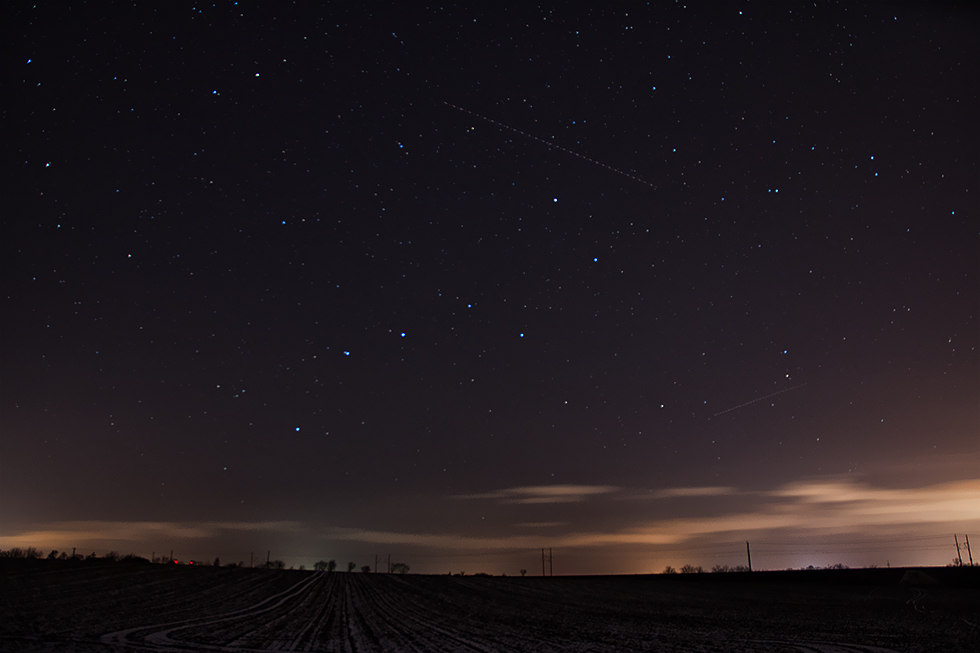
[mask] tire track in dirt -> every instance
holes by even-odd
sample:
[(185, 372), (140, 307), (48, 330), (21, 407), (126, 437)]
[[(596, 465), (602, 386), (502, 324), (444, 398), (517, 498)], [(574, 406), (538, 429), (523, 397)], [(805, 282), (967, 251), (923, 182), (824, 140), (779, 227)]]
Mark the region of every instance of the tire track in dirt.
[(311, 623), (309, 614), (316, 611), (322, 594), (329, 591), (326, 579), (322, 578), (310, 586), (307, 591), (300, 596), (298, 602), (285, 608), (281, 614), (269, 616), (257, 627), (226, 644), (229, 648), (252, 648), (274, 650), (294, 650), (289, 647), (297, 641), (296, 631), (303, 632)]
[[(241, 619), (250, 618), (277, 608), (296, 596), (306, 591), (322, 577), (318, 572), (312, 578), (304, 579), (282, 592), (268, 597), (249, 607), (233, 611), (216, 618), (195, 618), (148, 626), (142, 626), (104, 634), (99, 638), (103, 644), (119, 644), (126, 645), (137, 644), (144, 645), (149, 644), (155, 647), (186, 646), (184, 642), (173, 640), (169, 634), (186, 628), (201, 627)], [(136, 635), (141, 631), (151, 631), (144, 635)], [(224, 647), (202, 646), (208, 648), (226, 649)], [(280, 599), (271, 605), (266, 604)]]

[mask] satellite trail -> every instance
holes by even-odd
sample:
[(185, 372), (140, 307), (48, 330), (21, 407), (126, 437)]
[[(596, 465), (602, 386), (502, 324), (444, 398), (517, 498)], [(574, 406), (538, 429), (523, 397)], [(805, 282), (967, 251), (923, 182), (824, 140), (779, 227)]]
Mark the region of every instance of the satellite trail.
[(638, 177), (629, 173), (573, 151), (549, 141), (539, 138), (528, 133), (482, 115), (476, 113), (451, 103), (443, 101), (443, 104), (491, 123), (536, 141), (545, 145), (550, 148), (556, 149), (604, 168), (652, 188), (656, 188), (656, 186)]
[(806, 382), (798, 385), (775, 392), (752, 400), (729, 408), (714, 414), (715, 417), (744, 407), (780, 394), (782, 394), (806, 385)]

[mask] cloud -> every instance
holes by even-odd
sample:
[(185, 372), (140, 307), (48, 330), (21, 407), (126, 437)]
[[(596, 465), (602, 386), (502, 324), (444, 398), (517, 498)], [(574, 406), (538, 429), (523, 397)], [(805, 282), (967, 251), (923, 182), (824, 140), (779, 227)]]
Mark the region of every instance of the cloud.
[(651, 491), (646, 496), (659, 499), (666, 498), (689, 497), (698, 497), (719, 496), (732, 495), (737, 493), (736, 489), (731, 487), (714, 486), (712, 487), (689, 487), (671, 488), (660, 490)]
[(63, 547), (67, 543), (74, 543), (86, 548), (102, 545), (118, 546), (132, 543), (141, 544), (163, 538), (182, 540), (211, 540), (229, 531), (288, 532), (294, 532), (303, 528), (299, 522), (281, 521), (246, 522), (189, 522), (115, 521), (66, 521), (47, 524), (42, 528), (24, 531), (13, 535), (0, 535), (0, 548), (34, 546), (42, 548)]
[[(870, 535), (879, 532), (935, 531), (937, 526), (950, 532), (980, 519), (980, 479), (953, 482), (924, 487), (899, 489), (879, 488), (845, 479), (831, 479), (791, 483), (770, 491), (741, 493), (730, 487), (678, 488), (660, 491), (658, 498), (681, 497), (709, 497), (738, 494), (746, 497), (744, 509), (697, 518), (638, 520), (632, 525), (603, 532), (569, 530), (564, 533), (549, 533), (546, 537), (526, 534), (498, 537), (472, 537), (451, 533), (406, 533), (353, 529), (333, 533), (333, 537), (376, 543), (414, 545), (447, 549), (514, 549), (546, 546), (587, 547), (629, 545), (666, 545), (706, 539), (746, 539), (764, 532), (781, 537), (819, 534), (855, 534)], [(610, 493), (620, 489), (609, 486), (546, 486), (530, 488), (515, 488), (482, 495), (468, 495), (459, 498), (501, 499), (522, 503), (580, 501), (591, 495)], [(571, 524), (546, 523), (553, 527)]]
[(831, 526), (836, 523), (870, 525), (875, 524), (918, 523), (980, 519), (980, 478), (917, 488), (887, 489), (841, 480), (792, 483), (769, 494), (799, 508), (796, 513), (810, 522), (823, 523)]
[(545, 537), (537, 535), (522, 535), (495, 537), (465, 536), (453, 533), (414, 533), (379, 531), (359, 529), (335, 529), (325, 535), (325, 539), (336, 539), (390, 545), (408, 545), (445, 550), (524, 550), (550, 546), (567, 548), (627, 544), (673, 544), (685, 539), (677, 534), (655, 532), (649, 529), (636, 529), (612, 533), (594, 532), (573, 532)]
[(530, 486), (510, 488), (482, 494), (456, 495), (457, 499), (502, 499), (508, 503), (532, 504), (581, 502), (591, 496), (617, 492), (619, 488), (612, 486), (573, 485), (551, 485), (549, 486)]
[[(327, 543), (342, 542), (399, 545), (415, 548), (420, 556), (445, 553), (467, 556), (532, 550), (543, 547), (593, 549), (596, 555), (607, 556), (602, 548), (632, 548), (648, 555), (657, 550), (686, 550), (707, 544), (747, 540), (769, 542), (812, 542), (815, 536), (850, 536), (868, 539), (891, 534), (968, 532), (980, 519), (980, 478), (912, 488), (887, 488), (836, 476), (793, 482), (770, 490), (745, 492), (729, 487), (675, 488), (656, 491), (656, 498), (686, 497), (681, 507), (697, 509), (675, 518), (651, 518), (651, 503), (634, 503), (638, 510), (617, 510), (614, 516), (591, 522), (581, 514), (572, 521), (522, 522), (486, 535), (474, 534), (452, 522), (433, 522), (430, 517), (404, 532), (382, 528), (341, 528), (291, 521), (234, 522), (166, 522), (84, 521), (56, 522), (14, 532), (7, 526), (0, 537), (0, 548), (35, 546), (42, 549), (72, 547), (96, 550), (148, 550), (160, 542), (178, 542), (183, 549), (227, 550), (252, 531), (262, 542), (278, 541), (285, 545), (318, 551)], [(504, 503), (569, 503), (616, 494), (627, 497), (640, 495), (615, 486), (556, 485), (509, 488), (486, 494), (466, 495), (456, 498), (495, 500)], [(715, 497), (737, 495), (737, 501), (717, 501)], [(608, 505), (595, 506), (606, 514)]]

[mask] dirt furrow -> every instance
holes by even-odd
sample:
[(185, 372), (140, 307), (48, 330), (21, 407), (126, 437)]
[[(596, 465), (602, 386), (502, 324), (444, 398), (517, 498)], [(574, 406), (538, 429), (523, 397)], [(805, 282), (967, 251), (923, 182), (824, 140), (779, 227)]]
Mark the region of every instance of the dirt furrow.
[(372, 586), (366, 597), (371, 602), (374, 613), (386, 615), (389, 623), (402, 633), (411, 633), (416, 646), (422, 651), (477, 651), (485, 653), (491, 651), (525, 651), (530, 643), (525, 636), (509, 643), (506, 637), (500, 637), (499, 628), (481, 628), (458, 615), (447, 614), (439, 609), (444, 606), (427, 601), (421, 602), (393, 578), (388, 578), (383, 584)]
[(329, 574), (322, 584), (322, 594), (316, 599), (318, 603), (311, 618), (307, 619), (305, 624), (296, 636), (284, 649), (292, 651), (299, 650), (315, 650), (315, 639), (316, 635), (336, 610), (337, 583), (334, 581), (333, 574)]
[(251, 648), (280, 651), (285, 650), (295, 650), (296, 645), (315, 621), (330, 592), (330, 582), (328, 576), (324, 575), (315, 584), (310, 586), (309, 590), (290, 605), (284, 606), (275, 617), (271, 615), (265, 619), (263, 625), (245, 638)]

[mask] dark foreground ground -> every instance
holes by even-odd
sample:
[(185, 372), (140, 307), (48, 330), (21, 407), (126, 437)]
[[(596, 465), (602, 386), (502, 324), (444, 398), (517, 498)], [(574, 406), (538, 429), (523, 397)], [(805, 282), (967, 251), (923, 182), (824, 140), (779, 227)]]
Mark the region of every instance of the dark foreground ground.
[(436, 651), (572, 651), (576, 652), (665, 651), (807, 651), (824, 653), (901, 651), (980, 651), (980, 568), (926, 569), (939, 585), (902, 586), (903, 569), (648, 576), (521, 578), (380, 575), (129, 564), (48, 564), (40, 560), (34, 564), (0, 565), (0, 650), (105, 652), (112, 651)]

